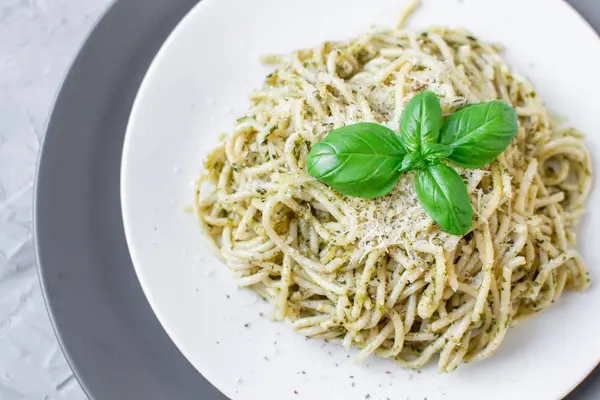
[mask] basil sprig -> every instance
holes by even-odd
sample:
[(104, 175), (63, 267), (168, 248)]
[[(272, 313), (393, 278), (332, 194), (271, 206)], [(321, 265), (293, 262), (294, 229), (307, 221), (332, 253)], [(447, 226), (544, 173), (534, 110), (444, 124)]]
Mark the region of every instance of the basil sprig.
[(400, 137), (390, 129), (381, 125), (372, 123), (358, 123), (333, 130), (320, 142), (313, 145), (306, 161), (308, 173), (343, 194), (363, 198), (374, 198), (385, 194), (392, 190), (402, 173), (416, 170), (415, 185), (417, 196), (424, 210), (443, 231), (456, 235), (466, 234), (471, 227), (473, 212), (466, 186), (460, 175), (442, 160), (465, 168), (479, 168), (490, 163), (502, 153), (515, 137), (518, 129), (517, 114), (513, 108), (497, 100), (464, 107), (444, 119), (439, 100), (432, 91), (423, 91), (413, 96), (403, 111), (400, 122)]

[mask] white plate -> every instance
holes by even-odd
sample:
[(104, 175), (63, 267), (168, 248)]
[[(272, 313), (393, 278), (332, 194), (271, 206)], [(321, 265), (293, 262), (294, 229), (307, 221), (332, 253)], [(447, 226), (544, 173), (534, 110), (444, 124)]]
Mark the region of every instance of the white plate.
[[(249, 291), (238, 290), (226, 267), (211, 255), (192, 216), (181, 211), (192, 200), (192, 182), (198, 173), (204, 155), (216, 144), (219, 133), (231, 131), (235, 117), (245, 111), (249, 90), (260, 86), (268, 70), (256, 61), (259, 55), (315, 46), (325, 40), (348, 38), (366, 31), (373, 23), (390, 27), (404, 2), (395, 0), (204, 0), (189, 14), (170, 37), (155, 60), (138, 95), (127, 131), (122, 168), (122, 205), (128, 243), (136, 270), (148, 299), (169, 335), (194, 366), (231, 399), (364, 399), (367, 394), (372, 399), (557, 399), (569, 392), (600, 360), (600, 275), (597, 271), (599, 257), (592, 227), (600, 225), (599, 191), (594, 189), (581, 237), (580, 249), (591, 270), (592, 286), (587, 292), (566, 294), (552, 309), (509, 331), (507, 338), (495, 356), (483, 362), (461, 366), (454, 374), (439, 375), (434, 365), (419, 372), (401, 370), (390, 361), (371, 359), (365, 364), (353, 364), (341, 348), (318, 341), (307, 341), (284, 325), (259, 317), (259, 312), (267, 313), (270, 308)], [(551, 110), (588, 134), (587, 141), (596, 161), (600, 144), (600, 41), (591, 28), (562, 0), (427, 0), (408, 25), (419, 28), (431, 24), (466, 27), (484, 40), (501, 42), (507, 46), (505, 56), (516, 70), (530, 77)], [(597, 172), (594, 186), (600, 186)]]

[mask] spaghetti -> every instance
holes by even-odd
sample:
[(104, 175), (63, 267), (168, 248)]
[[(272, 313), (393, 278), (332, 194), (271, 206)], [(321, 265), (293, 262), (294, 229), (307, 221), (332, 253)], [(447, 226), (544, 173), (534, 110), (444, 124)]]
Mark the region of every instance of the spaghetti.
[[(338, 341), (348, 348), (360, 347), (359, 360), (372, 354), (396, 360), (402, 367), (419, 368), (437, 354), (440, 371), (452, 371), (462, 362), (485, 359), (497, 349), (511, 325), (553, 304), (565, 289), (583, 289), (590, 283), (580, 255), (569, 246), (575, 242), (574, 226), (584, 213), (583, 203), (591, 188), (591, 162), (578, 132), (556, 125), (528, 80), (512, 71), (499, 55), (500, 47), (477, 40), (465, 30), (433, 27), (420, 31), (402, 29), (406, 13), (398, 29), (370, 32), (346, 42), (325, 42), (316, 48), (297, 51), (288, 56), (270, 56), (264, 60), (277, 65), (261, 89), (252, 93), (250, 110), (238, 120), (235, 130), (208, 156), (196, 189), (195, 211), (209, 242), (243, 287), (249, 287), (273, 304), (275, 319), (291, 321), (292, 327), (305, 336)], [(520, 128), (516, 139), (498, 159), (480, 170), (457, 169), (467, 184), (475, 216), (470, 233), (454, 237), (440, 230), (420, 207), (413, 189), (414, 173), (406, 173), (388, 195), (369, 200), (343, 196), (306, 174), (305, 161), (311, 146), (335, 128), (363, 121), (377, 122), (398, 131), (397, 121), (412, 94), (428, 88), (438, 95), (445, 115), (466, 104), (498, 99), (517, 108)]]

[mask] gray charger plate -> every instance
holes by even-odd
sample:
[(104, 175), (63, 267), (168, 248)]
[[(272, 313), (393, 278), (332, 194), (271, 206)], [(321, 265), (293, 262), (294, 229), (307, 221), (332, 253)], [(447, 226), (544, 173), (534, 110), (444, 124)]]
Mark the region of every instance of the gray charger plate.
[[(35, 237), (40, 278), (50, 316), (63, 350), (80, 383), (90, 398), (100, 400), (226, 399), (191, 366), (166, 335), (148, 304), (133, 269), (125, 240), (121, 217), (119, 182), (122, 145), (129, 113), (138, 88), (149, 65), (162, 43), (178, 22), (200, 0), (117, 0), (91, 33), (75, 60), (58, 95), (47, 129), (38, 166), (34, 210)], [(569, 400), (600, 397), (600, 371), (598, 369), (569, 396)], [(600, 3), (596, 0), (569, 0), (593, 25), (600, 30)]]

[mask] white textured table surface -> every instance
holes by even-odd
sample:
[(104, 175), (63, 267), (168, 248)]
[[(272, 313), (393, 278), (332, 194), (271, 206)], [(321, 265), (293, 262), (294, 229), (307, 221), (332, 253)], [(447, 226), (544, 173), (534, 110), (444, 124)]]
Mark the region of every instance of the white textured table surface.
[(0, 400), (21, 400), (82, 399), (86, 398), (73, 376), (60, 350), (51, 327), (38, 283), (32, 239), (31, 216), (32, 194), (35, 165), (45, 123), (54, 97), (68, 66), (86, 35), (108, 5), (111, 0), (0, 0)]

